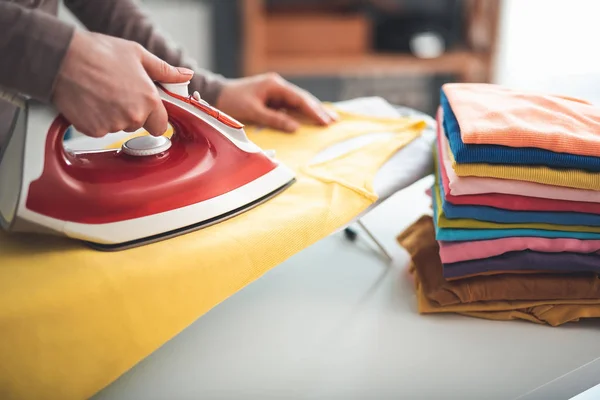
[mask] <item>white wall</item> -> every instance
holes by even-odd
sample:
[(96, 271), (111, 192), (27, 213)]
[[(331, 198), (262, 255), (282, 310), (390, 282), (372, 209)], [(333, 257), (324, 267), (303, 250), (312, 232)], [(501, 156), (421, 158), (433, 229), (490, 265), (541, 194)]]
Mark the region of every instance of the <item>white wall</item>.
[(503, 0), (503, 12), (501, 18), (499, 51), (496, 66), (496, 82), (504, 85), (532, 90), (550, 91), (587, 99), (600, 104), (600, 55), (597, 38), (600, 37), (600, 0)]
[(213, 40), (212, 37), (212, 18), (211, 7), (208, 2), (187, 0), (144, 0), (143, 5), (157, 24), (170, 38), (184, 47), (189, 55), (197, 61), (200, 67), (209, 69), (213, 68), (212, 51)]

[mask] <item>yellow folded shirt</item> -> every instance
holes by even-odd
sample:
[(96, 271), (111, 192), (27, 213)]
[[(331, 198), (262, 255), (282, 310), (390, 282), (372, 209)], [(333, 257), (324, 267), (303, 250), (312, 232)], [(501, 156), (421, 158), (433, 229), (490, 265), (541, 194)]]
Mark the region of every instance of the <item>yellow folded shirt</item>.
[[(120, 252), (105, 253), (92, 250), (79, 243), (64, 238), (0, 234), (0, 389), (0, 399), (41, 399), (50, 397), (63, 400), (88, 398), (118, 377), (213, 307), (291, 256), (342, 227), (368, 208), (377, 198), (370, 185), (378, 169), (394, 153), (420, 135), (425, 123), (416, 120), (367, 118), (340, 112), (342, 120), (328, 127), (304, 126), (294, 134), (248, 127), (248, 136), (263, 149), (275, 149), (278, 158), (297, 172), (297, 182), (277, 197), (241, 215), (213, 226), (169, 240)], [(310, 160), (323, 149), (349, 138), (375, 132), (395, 132), (392, 137), (378, 140), (356, 150), (318, 164)]]
[(600, 173), (571, 169), (558, 170), (549, 168), (544, 166), (529, 166), (507, 165), (485, 164), (461, 164), (457, 163), (449, 146), (448, 150), (452, 163), (452, 168), (458, 176), (464, 176), (485, 177), (523, 181), (566, 187), (591, 190), (600, 190)]

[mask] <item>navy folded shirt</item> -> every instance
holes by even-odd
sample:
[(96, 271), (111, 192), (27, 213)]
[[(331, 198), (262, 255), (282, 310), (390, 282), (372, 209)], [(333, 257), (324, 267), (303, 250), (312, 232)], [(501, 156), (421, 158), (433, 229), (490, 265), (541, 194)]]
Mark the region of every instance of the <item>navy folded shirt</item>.
[(472, 260), (448, 264), (443, 264), (443, 274), (445, 278), (457, 278), (489, 272), (528, 271), (534, 272), (539, 271), (549, 271), (557, 273), (574, 273), (587, 272), (600, 273), (600, 256), (597, 254), (588, 254), (564, 252), (558, 253), (546, 253), (527, 250), (525, 251), (511, 252), (498, 256), (485, 259)]

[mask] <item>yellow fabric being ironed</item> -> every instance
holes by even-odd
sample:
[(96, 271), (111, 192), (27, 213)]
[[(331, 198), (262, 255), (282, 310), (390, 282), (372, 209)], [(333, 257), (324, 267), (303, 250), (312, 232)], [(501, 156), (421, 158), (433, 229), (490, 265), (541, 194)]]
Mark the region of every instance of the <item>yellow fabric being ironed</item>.
[(573, 169), (565, 169), (559, 170), (550, 168), (543, 166), (480, 164), (461, 164), (457, 163), (452, 152), (448, 146), (448, 153), (451, 159), (453, 169), (458, 176), (468, 176), (498, 178), (502, 179), (524, 181), (571, 188), (594, 190), (600, 190), (600, 173)]
[(600, 233), (600, 227), (594, 226), (568, 225), (562, 225), (543, 223), (497, 223), (466, 218), (449, 219), (444, 215), (439, 184), (436, 176), (436, 182), (435, 189), (433, 190), (438, 211), (437, 216), (437, 223), (440, 228), (478, 229), (536, 229), (554, 231), (581, 232)]
[[(250, 138), (264, 149), (275, 149), (278, 158), (297, 172), (297, 182), (284, 192), (266, 203), (241, 215), (216, 225), (166, 241), (116, 253), (96, 252), (79, 243), (60, 238), (0, 234), (0, 399), (86, 399), (108, 384), (216, 305), (294, 254), (342, 227), (370, 206), (377, 198), (371, 187), (371, 181), (379, 167), (394, 153), (420, 135), (425, 122), (405, 119), (380, 119), (360, 117), (340, 112), (341, 121), (327, 128), (305, 126), (293, 135), (270, 130), (247, 129)], [(396, 132), (392, 137), (375, 141), (361, 149), (319, 164), (310, 165), (310, 161), (319, 151), (345, 139), (376, 132)]]

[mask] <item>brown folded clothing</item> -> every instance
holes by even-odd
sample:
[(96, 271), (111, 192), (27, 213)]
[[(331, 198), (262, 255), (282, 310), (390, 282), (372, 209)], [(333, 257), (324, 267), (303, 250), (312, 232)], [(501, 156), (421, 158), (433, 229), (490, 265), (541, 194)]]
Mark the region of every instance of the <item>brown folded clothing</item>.
[(441, 306), (427, 299), (420, 288), (417, 288), (417, 298), (419, 305), (419, 313), (423, 314), (446, 313), (460, 314), (472, 317), (502, 321), (516, 320), (517, 319), (555, 326), (578, 321), (583, 318), (600, 318), (600, 300), (569, 300), (526, 302), (528, 301), (496, 301), (480, 302), (450, 306)]
[(417, 287), (418, 312), (422, 314), (439, 313), (452, 313), (493, 320), (513, 320), (517, 319), (555, 326), (577, 321), (583, 318), (600, 318), (600, 300), (595, 299), (585, 300), (523, 301), (499, 301), (479, 302), (442, 306), (427, 298), (423, 293), (422, 286), (417, 277), (416, 281)]
[(448, 305), (481, 301), (508, 300), (533, 300), (600, 299), (600, 280), (596, 274), (592, 273), (554, 274), (510, 274), (474, 277), (451, 281), (447, 281), (443, 276), (443, 269), (439, 254), (439, 248), (436, 240), (432, 218), (428, 216), (423, 216), (398, 237), (398, 243), (409, 252), (426, 296), (441, 305)]
[[(435, 239), (433, 221), (425, 215), (398, 237), (398, 242), (410, 252), (412, 258), (411, 271), (415, 276), (419, 313), (454, 313), (493, 320), (509, 320), (518, 319), (555, 326), (585, 318), (600, 318), (600, 298), (585, 298), (581, 295), (592, 296), (597, 291), (596, 274), (549, 274), (531, 275), (515, 274), (475, 277), (449, 282), (445, 281), (442, 275), (442, 266)], [(516, 299), (507, 300), (511, 296)]]

